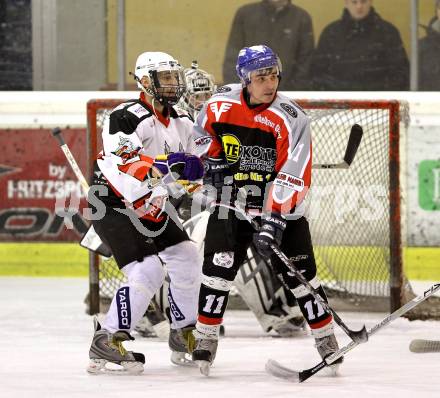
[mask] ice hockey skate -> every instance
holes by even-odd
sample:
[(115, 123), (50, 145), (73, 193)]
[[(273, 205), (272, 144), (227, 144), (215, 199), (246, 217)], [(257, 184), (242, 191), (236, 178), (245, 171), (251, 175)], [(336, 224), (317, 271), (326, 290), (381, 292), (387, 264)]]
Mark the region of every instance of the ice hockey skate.
[(194, 329), (194, 325), (183, 328), (177, 329), (171, 329), (170, 331), (168, 343), (170, 348), (172, 352), (171, 357), (171, 362), (176, 365), (181, 366), (197, 366), (197, 364), (192, 360), (191, 355), (194, 349), (195, 345), (195, 338), (192, 332)]
[[(338, 350), (339, 348), (335, 335), (331, 333), (331, 335), (319, 338), (315, 338), (315, 346), (322, 359), (324, 359)], [(343, 361), (343, 357), (339, 357), (334, 363), (330, 365), (329, 369), (330, 369), (332, 375), (335, 376), (338, 374), (339, 367)]]
[(143, 372), (144, 368), (145, 358), (143, 354), (126, 350), (122, 344), (124, 341), (135, 340), (127, 331), (118, 331), (113, 334), (103, 329), (95, 317), (94, 322), (95, 332), (90, 349), (89, 354), (90, 362), (87, 371), (92, 374), (112, 373), (129, 374), (139, 374)]
[(209, 376), (210, 368), (212, 365), (215, 358), (218, 344), (218, 339), (196, 338), (195, 344), (195, 348), (192, 354), (192, 358), (194, 362), (198, 365), (201, 373), (206, 376)]

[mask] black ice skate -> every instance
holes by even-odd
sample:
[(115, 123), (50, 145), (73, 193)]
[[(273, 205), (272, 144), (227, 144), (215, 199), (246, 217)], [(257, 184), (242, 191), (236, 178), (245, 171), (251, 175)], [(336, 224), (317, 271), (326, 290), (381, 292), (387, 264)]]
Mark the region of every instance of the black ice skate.
[[(331, 335), (319, 338), (315, 338), (315, 347), (317, 348), (318, 352), (323, 360), (330, 355), (337, 351), (339, 348), (335, 335), (331, 333)], [(332, 375), (336, 376), (338, 372), (339, 367), (343, 361), (343, 357), (340, 357), (334, 362), (330, 365)]]
[[(112, 372), (132, 374), (139, 374), (143, 372), (143, 365), (145, 362), (145, 358), (143, 354), (130, 351), (126, 351), (122, 344), (123, 341), (135, 340), (127, 331), (119, 331), (112, 333), (102, 329), (96, 317), (94, 321), (95, 331), (89, 353), (90, 362), (87, 371), (92, 374), (99, 374), (108, 372)], [(119, 365), (118, 368), (106, 367), (107, 363)]]
[(196, 338), (195, 348), (192, 354), (192, 358), (194, 362), (198, 365), (201, 373), (206, 376), (209, 376), (210, 368), (215, 358), (218, 344), (218, 339)]
[(195, 328), (193, 325), (178, 329), (171, 329), (170, 331), (168, 343), (170, 348), (172, 352), (171, 357), (171, 362), (177, 365), (182, 366), (197, 366), (190, 356), (194, 349), (195, 345), (195, 340), (194, 336), (192, 332)]

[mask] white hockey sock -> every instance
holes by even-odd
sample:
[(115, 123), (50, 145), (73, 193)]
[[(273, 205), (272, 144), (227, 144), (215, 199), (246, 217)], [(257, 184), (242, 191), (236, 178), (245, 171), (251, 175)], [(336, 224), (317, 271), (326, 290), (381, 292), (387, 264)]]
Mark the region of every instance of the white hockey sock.
[(199, 321), (198, 320), (196, 324), (196, 328), (193, 332), (194, 337), (197, 339), (204, 339), (217, 340), (219, 337), (220, 329), (220, 325), (210, 325), (204, 324)]
[(103, 328), (113, 333), (119, 330), (123, 330), (132, 331), (144, 314), (152, 297), (162, 284), (164, 279), (164, 272), (162, 264), (160, 260), (155, 254), (144, 258), (141, 262), (135, 261), (123, 267), (122, 272), (126, 275), (128, 282), (119, 288), (113, 299), (109, 310), (102, 325)]

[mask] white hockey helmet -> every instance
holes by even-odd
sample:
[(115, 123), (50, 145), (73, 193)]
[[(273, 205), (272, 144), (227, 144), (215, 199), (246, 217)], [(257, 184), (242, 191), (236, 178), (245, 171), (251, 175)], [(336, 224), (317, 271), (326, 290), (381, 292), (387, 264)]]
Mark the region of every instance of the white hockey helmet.
[(198, 68), (198, 64), (197, 61), (193, 61), (190, 68), (186, 68), (184, 72), (186, 87), (186, 91), (183, 97), (184, 106), (190, 113), (194, 115), (194, 112), (200, 111), (203, 105), (213, 94), (216, 88), (214, 81), (214, 77), (210, 74), (203, 70)]
[[(179, 100), (185, 91), (185, 82), (182, 68), (178, 61), (168, 54), (163, 52), (144, 52), (138, 56), (136, 63), (134, 76), (137, 83), (138, 87), (145, 91), (159, 101), (162, 105), (175, 105)], [(145, 76), (149, 78), (150, 82), (148, 87), (142, 86), (141, 79)]]

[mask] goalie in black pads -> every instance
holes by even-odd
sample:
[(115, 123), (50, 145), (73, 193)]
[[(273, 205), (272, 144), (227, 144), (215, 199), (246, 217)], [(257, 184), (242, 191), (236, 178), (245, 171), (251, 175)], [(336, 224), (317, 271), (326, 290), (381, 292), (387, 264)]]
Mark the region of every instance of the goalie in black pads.
[[(270, 244), (277, 243), (324, 299), (325, 293), (318, 280), (308, 222), (304, 216), (304, 198), (311, 184), (311, 145), (309, 119), (298, 105), (277, 91), (281, 75), (281, 63), (277, 55), (265, 45), (244, 47), (239, 53), (236, 70), (243, 85), (225, 85), (205, 104), (195, 123), (197, 152), (205, 158), (205, 168), (213, 186), (218, 192), (217, 200), (223, 206), (217, 206), (211, 215), (207, 227), (199, 302), (199, 313), (195, 332), (196, 346), (193, 352), (193, 360), (198, 362), (201, 372), (206, 375), (216, 355), (219, 330), (227, 304), (230, 288), (252, 242), (263, 257), (271, 259), (277, 273), (281, 274), (297, 300), (301, 310), (312, 331), (319, 354), (324, 358), (337, 350), (338, 346), (333, 330), (332, 316), (316, 303), (309, 290), (290, 275), (286, 267), (272, 253)], [(237, 206), (237, 199), (248, 216), (254, 216), (261, 226), (260, 232), (256, 234), (249, 221), (227, 207)]]
[(200, 265), (196, 248), (175, 217), (171, 218), (167, 206), (168, 192), (180, 179), (193, 181), (203, 177), (203, 167), (199, 158), (193, 154), (192, 122), (187, 114), (173, 107), (185, 90), (182, 68), (174, 58), (163, 52), (145, 52), (138, 57), (134, 76), (141, 91), (139, 99), (128, 101), (115, 108), (105, 121), (102, 135), (103, 141), (103, 151), (98, 158), (89, 203), (96, 208), (93, 225), (103, 242), (109, 246), (119, 267), (128, 279), (117, 291), (102, 325), (95, 321), (95, 332), (89, 352), (90, 364), (87, 370), (92, 374), (108, 370), (105, 363), (110, 362), (123, 366), (120, 370), (135, 373), (143, 372), (144, 354), (126, 351), (122, 344), (125, 340), (133, 340), (130, 334), (145, 312), (152, 297), (163, 284), (165, 263), (170, 277), (169, 296), (172, 326), (169, 342), (170, 348), (184, 364), (184, 355), (190, 351), (194, 340), (191, 332), (196, 320)]

